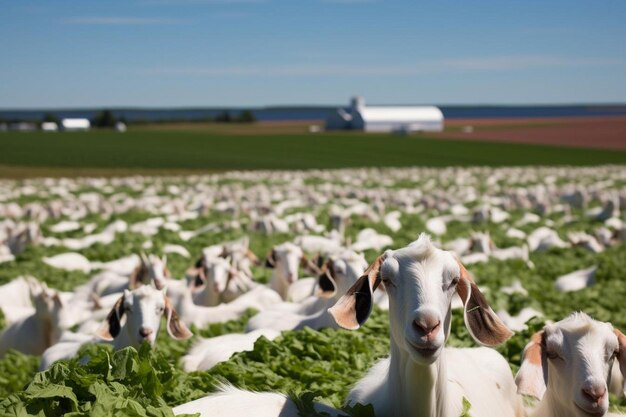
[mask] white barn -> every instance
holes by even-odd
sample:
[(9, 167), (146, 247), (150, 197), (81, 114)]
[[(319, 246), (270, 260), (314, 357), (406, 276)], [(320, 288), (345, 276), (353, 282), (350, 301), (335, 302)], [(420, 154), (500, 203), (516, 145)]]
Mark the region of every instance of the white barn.
[(326, 130), (342, 130), (347, 129), (362, 130), (368, 132), (408, 132), (431, 131), (442, 131), (444, 126), (444, 116), (440, 109), (434, 106), (366, 106), (363, 97), (353, 97), (349, 110), (339, 109), (327, 117), (326, 122)]
[(41, 125), (41, 130), (45, 132), (57, 132), (58, 130), (58, 124), (55, 122), (43, 122)]
[(61, 125), (64, 131), (85, 131), (90, 129), (91, 125), (89, 120), (85, 118), (66, 118), (61, 121)]

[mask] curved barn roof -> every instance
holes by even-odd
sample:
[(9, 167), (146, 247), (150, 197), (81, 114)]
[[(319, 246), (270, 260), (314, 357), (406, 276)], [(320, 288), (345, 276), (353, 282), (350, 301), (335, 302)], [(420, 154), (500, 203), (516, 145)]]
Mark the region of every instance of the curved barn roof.
[(363, 107), (358, 110), (364, 121), (371, 122), (384, 122), (388, 121), (405, 122), (427, 121), (431, 122), (435, 120), (439, 121), (443, 121), (444, 117), (440, 109), (434, 106), (418, 106), (414, 107), (404, 106), (393, 106), (385, 107), (381, 106), (379, 107)]

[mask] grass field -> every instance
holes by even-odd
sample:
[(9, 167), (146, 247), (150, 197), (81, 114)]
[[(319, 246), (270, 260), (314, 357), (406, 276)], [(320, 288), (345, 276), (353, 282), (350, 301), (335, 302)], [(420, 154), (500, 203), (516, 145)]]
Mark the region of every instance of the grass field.
[(626, 163), (626, 151), (616, 151), (460, 140), (444, 140), (423, 135), (402, 136), (353, 133), (329, 133), (321, 134), (293, 133), (294, 126), (287, 126), (287, 130), (259, 128), (259, 133), (253, 135), (253, 127), (233, 126), (231, 130), (195, 129), (191, 127), (178, 129), (146, 127), (123, 134), (105, 131), (77, 133), (0, 133), (0, 177), (18, 177), (60, 175), (123, 175), (137, 173), (174, 173), (211, 172), (238, 169), (303, 169), (377, 166), (462, 166), (481, 165), (496, 166), (519, 165), (585, 165)]

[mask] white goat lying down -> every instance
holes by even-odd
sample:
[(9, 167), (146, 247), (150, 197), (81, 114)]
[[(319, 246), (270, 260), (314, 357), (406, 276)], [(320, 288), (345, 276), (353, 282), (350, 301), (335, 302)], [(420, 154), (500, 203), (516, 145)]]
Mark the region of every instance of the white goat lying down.
[(290, 242), (274, 246), (272, 250), (267, 256), (265, 266), (273, 269), (271, 278), (269, 283), (269, 287), (277, 292), (284, 300), (299, 301), (312, 294), (315, 281), (314, 279), (303, 279), (299, 280), (299, 266), (306, 267), (311, 266), (300, 247)]
[(519, 393), (533, 396), (541, 400), (530, 416), (537, 417), (606, 416), (609, 403), (607, 388), (614, 360), (617, 359), (621, 373), (626, 372), (626, 337), (609, 323), (600, 322), (592, 319), (584, 313), (575, 313), (554, 324), (546, 325), (544, 329), (533, 336), (524, 351), (521, 366), (516, 378)]
[(26, 354), (35, 355), (40, 355), (50, 346), (56, 343), (60, 338), (63, 331), (72, 325), (66, 306), (58, 291), (50, 289), (43, 283), (36, 281), (27, 281), (31, 291), (32, 303), (34, 307), (33, 313), (10, 324), (0, 335), (0, 358), (10, 349), (14, 349)]
[(306, 327), (317, 329), (326, 327), (337, 328), (336, 323), (326, 310), (331, 307), (356, 281), (363, 273), (368, 265), (363, 255), (347, 250), (340, 254), (331, 256), (326, 263), (317, 281), (316, 294), (297, 304), (293, 304), (296, 308), (288, 312), (285, 305), (278, 305), (276, 308), (261, 312), (250, 319), (247, 325), (247, 331), (262, 329), (287, 330), (297, 330)]
[(182, 288), (181, 297), (175, 307), (180, 312), (180, 319), (186, 324), (202, 328), (209, 324), (238, 319), (249, 309), (254, 309), (258, 311), (262, 311), (281, 302), (281, 297), (275, 291), (264, 286), (259, 285), (229, 303), (225, 303), (214, 306), (208, 307), (198, 305), (193, 302), (191, 288)]
[(167, 257), (161, 258), (155, 255), (146, 255), (142, 253), (139, 258), (140, 261), (130, 274), (125, 276), (111, 271), (104, 271), (95, 275), (86, 283), (78, 287), (75, 292), (77, 298), (85, 300), (95, 296), (100, 297), (123, 292), (126, 289), (132, 289), (141, 284), (149, 284), (155, 280), (159, 280), (163, 282), (171, 278), (171, 274), (167, 266)]
[(116, 349), (120, 349), (128, 346), (139, 347), (144, 340), (151, 344), (155, 343), (161, 323), (161, 317), (165, 317), (167, 332), (174, 340), (181, 340), (189, 338), (193, 335), (179, 318), (177, 313), (166, 295), (166, 288), (159, 290), (150, 285), (143, 285), (131, 291), (125, 290), (123, 294), (118, 300), (95, 336), (81, 335), (71, 337), (49, 348), (43, 353), (40, 365), (41, 370), (46, 369), (56, 361), (73, 357), (84, 343), (106, 341), (111, 342)]
[(358, 329), (367, 319), (371, 311), (373, 292), (382, 283), (389, 294), (390, 306), (391, 348), (390, 357), (377, 363), (348, 395), (348, 403), (373, 404), (376, 416), (421, 416), (458, 417), (462, 410), (462, 398), (467, 398), (472, 405), (471, 415), (486, 417), (523, 416), (523, 409), (507, 361), (495, 351), (487, 348), (455, 349), (445, 347), (450, 329), (452, 295), (456, 292), (463, 301), (465, 323), (472, 337), (482, 345), (495, 346), (510, 338), (511, 333), (494, 313), (484, 297), (465, 269), (450, 252), (435, 248), (427, 235), (423, 234), (407, 248), (386, 252), (375, 261), (353, 287), (329, 310), (340, 326), (349, 329)]
[(191, 372), (199, 370), (206, 370), (210, 369), (219, 363), (228, 360), (234, 353), (253, 350), (256, 340), (262, 337), (272, 340), (279, 336), (281, 332), (270, 329), (262, 329), (243, 334), (239, 334), (235, 333), (199, 340), (182, 359), (183, 367), (186, 372)]
[[(173, 411), (175, 415), (200, 413), (200, 417), (247, 417), (251, 416), (258, 417), (296, 417), (300, 415), (297, 407), (293, 401), (284, 394), (267, 392), (253, 392), (245, 391), (229, 386), (224, 386), (216, 393), (175, 407)], [(315, 403), (314, 408), (317, 413), (327, 413), (330, 417), (345, 415), (338, 410), (323, 404)]]
[(194, 280), (193, 288), (194, 286), (193, 299), (194, 303), (204, 306), (215, 306), (221, 303), (227, 303), (232, 301), (246, 292), (258, 285), (244, 272), (239, 270), (232, 265), (230, 260), (222, 257), (207, 258), (204, 254), (196, 263), (194, 268), (188, 271), (187, 276), (187, 280)]

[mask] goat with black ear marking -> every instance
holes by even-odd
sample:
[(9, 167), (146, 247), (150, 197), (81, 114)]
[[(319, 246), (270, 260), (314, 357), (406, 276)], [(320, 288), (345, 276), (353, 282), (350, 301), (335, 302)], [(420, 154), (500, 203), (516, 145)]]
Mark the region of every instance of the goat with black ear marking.
[(609, 398), (607, 390), (613, 364), (616, 358), (622, 373), (626, 372), (626, 338), (619, 329), (614, 329), (611, 324), (594, 320), (584, 313), (575, 313), (554, 324), (546, 325), (544, 329), (532, 336), (531, 340), (524, 349), (522, 363), (516, 378), (519, 393), (532, 396), (541, 400), (530, 416), (537, 417), (581, 417), (594, 416), (599, 417), (608, 415)]
[[(166, 294), (166, 288), (157, 289), (150, 285), (143, 285), (131, 291), (125, 290), (123, 295), (118, 299), (97, 333), (97, 337), (88, 337), (84, 335), (79, 335), (67, 341), (62, 341), (43, 352), (40, 369), (46, 369), (55, 361), (73, 357), (84, 343), (103, 341), (111, 342), (116, 350), (129, 346), (138, 347), (145, 341), (154, 345), (161, 323), (161, 318), (165, 316), (167, 333), (175, 340), (181, 340), (189, 338), (193, 335), (179, 317)], [(122, 319), (126, 315), (126, 321), (122, 324)]]
[(337, 299), (362, 275), (368, 264), (362, 254), (358, 254), (348, 249), (341, 253), (330, 257), (320, 274), (317, 283), (315, 295), (309, 297), (301, 303), (292, 305), (298, 308), (288, 311), (284, 303), (266, 311), (259, 313), (250, 319), (246, 327), (247, 331), (266, 329), (281, 330), (292, 330), (307, 327), (314, 329), (327, 328), (337, 328), (336, 324), (327, 311), (328, 307), (332, 306)]
[(274, 246), (266, 259), (265, 266), (273, 269), (271, 278), (269, 283), (269, 287), (278, 293), (284, 301), (289, 298), (290, 288), (295, 285), (303, 285), (305, 290), (310, 287), (311, 291), (315, 280), (299, 281), (299, 266), (307, 267), (309, 264), (301, 248), (290, 242), (285, 243)]
[(382, 283), (389, 294), (389, 316), (391, 331), (391, 348), (390, 357), (379, 362), (360, 380), (349, 394), (347, 403), (373, 404), (376, 416), (421, 416), (457, 417), (461, 414), (463, 397), (467, 398), (472, 405), (471, 414), (482, 417), (511, 417), (524, 415), (521, 400), (515, 391), (515, 384), (507, 361), (495, 351), (484, 347), (468, 349), (445, 348), (451, 325), (451, 298), (457, 292), (463, 302), (465, 323), (473, 338), (482, 345), (495, 346), (507, 340), (512, 334), (497, 317), (468, 273), (452, 253), (438, 249), (432, 245), (428, 236), (424, 234), (406, 248), (385, 252), (367, 269), (365, 273), (329, 311), (340, 326), (349, 329), (357, 329), (367, 320), (372, 308), (374, 291)]

